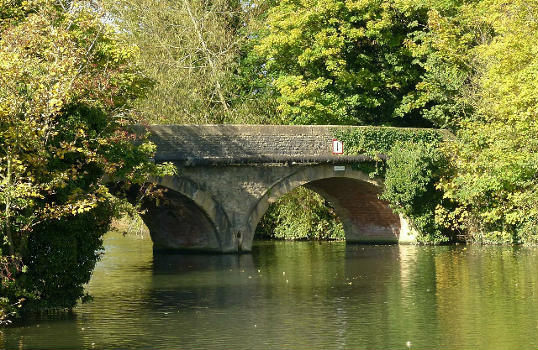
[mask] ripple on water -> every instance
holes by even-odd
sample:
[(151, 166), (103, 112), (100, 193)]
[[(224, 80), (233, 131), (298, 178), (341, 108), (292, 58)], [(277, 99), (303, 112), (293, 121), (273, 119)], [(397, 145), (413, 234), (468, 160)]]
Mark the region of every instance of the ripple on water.
[(252, 254), (239, 255), (153, 255), (150, 240), (109, 234), (105, 239), (106, 252), (96, 269), (87, 289), (94, 297), (94, 301), (77, 307), (73, 316), (51, 317), (19, 327), (5, 329), (0, 335), (0, 347), (33, 349), (82, 348), (176, 348), (205, 349), (209, 348), (320, 349), (335, 348), (350, 349), (395, 348), (429, 349), (433, 348), (474, 349), (504, 348), (535, 349), (538, 342), (538, 251), (530, 248), (476, 247), (361, 246), (342, 243), (278, 242), (261, 242), (254, 247)]

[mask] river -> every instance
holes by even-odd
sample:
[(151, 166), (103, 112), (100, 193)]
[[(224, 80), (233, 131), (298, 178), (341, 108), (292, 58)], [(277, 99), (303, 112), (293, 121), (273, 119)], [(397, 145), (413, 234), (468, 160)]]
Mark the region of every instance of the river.
[(153, 255), (149, 238), (110, 233), (106, 236), (104, 253), (87, 288), (94, 300), (77, 307), (72, 315), (48, 315), (23, 325), (0, 330), (0, 349), (57, 349), (61, 348), (108, 349), (116, 348), (189, 349), (350, 349), (536, 349), (538, 345), (538, 249), (521, 247), (475, 246), (373, 246), (347, 245), (342, 242), (257, 242), (250, 255)]

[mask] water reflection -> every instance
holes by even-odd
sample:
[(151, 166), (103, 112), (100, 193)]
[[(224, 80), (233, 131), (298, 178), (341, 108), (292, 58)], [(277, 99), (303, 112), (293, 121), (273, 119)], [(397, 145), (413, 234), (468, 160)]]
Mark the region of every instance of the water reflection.
[[(438, 303), (437, 316), (444, 329), (449, 329), (451, 334), (449, 339), (444, 339), (445, 342), (452, 341), (460, 345), (481, 346), (489, 348), (513, 348), (515, 344), (522, 344), (522, 339), (525, 339), (536, 348), (538, 331), (538, 305), (536, 296), (538, 279), (536, 250), (526, 248), (480, 247), (476, 246), (463, 249), (451, 249), (435, 255), (436, 274), (438, 289), (437, 297)], [(484, 334), (491, 335), (484, 338)]]
[(62, 318), (44, 317), (38, 324), (6, 329), (0, 335), (0, 348), (194, 348), (274, 349), (291, 348), (327, 349), (406, 348), (408, 343), (413, 349), (448, 348), (454, 349), (475, 348), (479, 349), (502, 348), (535, 349), (538, 342), (538, 254), (536, 248), (469, 247), (365, 246), (340, 243), (292, 242), (257, 242), (251, 255), (195, 255), (153, 254), (148, 239), (110, 235), (106, 242), (106, 254), (98, 266), (88, 288), (95, 302), (78, 306), (75, 316)]
[(243, 254), (239, 255), (231, 254), (179, 254), (159, 252), (153, 256), (153, 267), (155, 274), (175, 274), (189, 272), (217, 271), (249, 269), (254, 269), (253, 259), (251, 254)]

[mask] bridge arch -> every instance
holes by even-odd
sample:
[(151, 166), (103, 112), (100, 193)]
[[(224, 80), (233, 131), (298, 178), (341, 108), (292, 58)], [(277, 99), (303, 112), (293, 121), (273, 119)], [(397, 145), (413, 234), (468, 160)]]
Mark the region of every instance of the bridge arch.
[(304, 186), (316, 192), (330, 202), (343, 224), (347, 242), (401, 243), (415, 241), (406, 219), (402, 216), (394, 213), (386, 202), (380, 200), (378, 196), (383, 186), (383, 181), (379, 178), (372, 178), (364, 172), (348, 165), (339, 169), (330, 164), (323, 164), (298, 168), (298, 170), (289, 175), (279, 179), (269, 186), (265, 192), (252, 208), (248, 215), (246, 232), (241, 243), (243, 250), (250, 250), (257, 225), (271, 204), (285, 194), (300, 186)]
[(229, 230), (230, 225), (227, 215), (219, 203), (215, 200), (213, 196), (196, 183), (186, 178), (175, 176), (165, 176), (167, 177), (151, 179), (153, 183), (162, 188), (166, 189), (158, 203), (146, 203), (146, 212), (142, 217), (151, 234), (155, 250), (180, 250), (188, 247), (189, 250), (197, 250), (221, 252), (227, 243), (221, 240), (227, 235), (221, 234)]

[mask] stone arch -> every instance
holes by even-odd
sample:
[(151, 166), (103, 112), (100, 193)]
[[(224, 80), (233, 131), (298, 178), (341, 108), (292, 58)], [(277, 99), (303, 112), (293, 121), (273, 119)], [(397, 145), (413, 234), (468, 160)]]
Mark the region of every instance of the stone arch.
[(176, 176), (168, 176), (161, 178), (153, 179), (153, 184), (168, 189), (158, 203), (149, 204), (146, 206), (147, 214), (142, 217), (149, 229), (156, 250), (179, 250), (183, 249), (194, 250), (198, 249), (206, 251), (213, 251), (220, 252), (226, 242), (222, 242), (223, 233), (228, 232), (230, 225), (227, 216), (220, 204), (207, 192), (194, 182), (190, 180)]
[(389, 208), (388, 204), (377, 198), (383, 184), (382, 178), (371, 178), (364, 172), (347, 165), (343, 170), (335, 171), (335, 167), (330, 164), (303, 167), (289, 175), (278, 180), (271, 185), (249, 212), (247, 220), (247, 231), (243, 240), (243, 249), (248, 250), (252, 243), (256, 227), (270, 205), (283, 195), (300, 186), (304, 185), (318, 193), (332, 204), (343, 224), (346, 237), (346, 241), (388, 243), (408, 242), (413, 240), (407, 221), (403, 217), (396, 214)]

